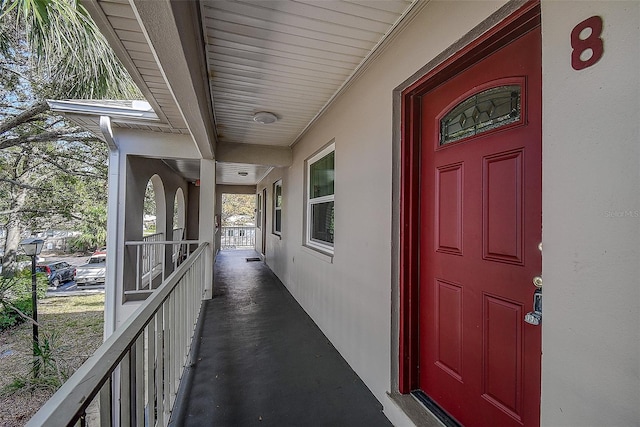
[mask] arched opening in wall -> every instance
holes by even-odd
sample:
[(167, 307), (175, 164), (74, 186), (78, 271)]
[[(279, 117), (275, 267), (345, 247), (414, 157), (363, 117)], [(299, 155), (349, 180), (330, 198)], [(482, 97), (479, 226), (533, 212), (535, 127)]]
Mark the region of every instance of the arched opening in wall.
[[(178, 188), (174, 197), (172, 225), (172, 241), (177, 242), (184, 240), (186, 235), (185, 224), (185, 200), (183, 190)], [(172, 246), (172, 261), (176, 266), (183, 260), (186, 255), (187, 247), (183, 244), (178, 244), (174, 243)]]
[(161, 179), (158, 175), (153, 175), (148, 181), (145, 192), (143, 212), (143, 233), (144, 237), (157, 234), (164, 236), (166, 229), (166, 211), (165, 192), (163, 183)]
[(140, 265), (136, 268), (141, 272), (141, 282), (148, 285), (150, 289), (156, 286), (156, 278), (159, 277), (163, 269), (165, 248), (162, 242), (166, 240), (166, 232), (167, 228), (166, 219), (166, 202), (164, 185), (161, 179), (158, 175), (153, 175), (148, 182), (145, 191), (143, 211), (143, 243), (141, 251), (138, 255)]
[(185, 201), (184, 194), (181, 188), (178, 188), (175, 195), (174, 201), (173, 214), (173, 218), (172, 222), (173, 226), (173, 239), (174, 241), (183, 239), (185, 235)]
[(222, 201), (221, 230), (221, 250), (252, 249), (255, 247), (256, 207), (256, 194), (222, 194)]

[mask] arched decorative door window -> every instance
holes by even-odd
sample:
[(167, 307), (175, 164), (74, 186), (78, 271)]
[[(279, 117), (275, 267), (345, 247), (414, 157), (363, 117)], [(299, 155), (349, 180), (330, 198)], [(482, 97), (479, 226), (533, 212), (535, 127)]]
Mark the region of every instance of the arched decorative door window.
[(447, 112), (440, 120), (440, 132), (439, 145), (443, 146), (451, 143), (514, 123), (520, 122), (522, 117), (522, 92), (521, 85), (510, 84), (486, 89), (467, 98), (460, 102)]

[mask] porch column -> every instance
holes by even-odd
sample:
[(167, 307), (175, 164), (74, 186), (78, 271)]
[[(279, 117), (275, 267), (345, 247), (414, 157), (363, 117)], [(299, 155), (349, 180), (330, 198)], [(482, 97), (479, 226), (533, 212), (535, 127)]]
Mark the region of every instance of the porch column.
[(200, 188), (199, 221), (199, 238), (200, 242), (209, 242), (206, 253), (204, 294), (203, 298), (208, 299), (212, 298), (213, 290), (213, 262), (215, 250), (215, 197), (216, 193), (215, 172), (215, 160), (205, 159), (201, 159), (200, 164)]
[(104, 323), (104, 339), (108, 338), (116, 329), (118, 298), (122, 275), (118, 275), (117, 270), (121, 263), (118, 258), (122, 252), (123, 242), (118, 231), (122, 228), (119, 223), (119, 218), (123, 218), (124, 203), (120, 202), (120, 195), (121, 177), (124, 177), (124, 170), (121, 174), (120, 152), (112, 131), (110, 116), (100, 116), (100, 127), (109, 148), (108, 179), (107, 224), (107, 260), (105, 278), (105, 300)]

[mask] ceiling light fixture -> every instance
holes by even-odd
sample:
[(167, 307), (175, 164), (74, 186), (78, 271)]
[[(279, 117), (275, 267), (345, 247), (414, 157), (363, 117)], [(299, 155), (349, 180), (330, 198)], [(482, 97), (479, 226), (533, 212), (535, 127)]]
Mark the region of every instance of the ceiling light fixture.
[(243, 171), (239, 171), (238, 174), (238, 175), (243, 176), (243, 177), (248, 175), (248, 172)]
[(253, 119), (256, 122), (262, 124), (268, 124), (276, 122), (278, 119), (276, 115), (270, 112), (262, 111), (254, 114)]

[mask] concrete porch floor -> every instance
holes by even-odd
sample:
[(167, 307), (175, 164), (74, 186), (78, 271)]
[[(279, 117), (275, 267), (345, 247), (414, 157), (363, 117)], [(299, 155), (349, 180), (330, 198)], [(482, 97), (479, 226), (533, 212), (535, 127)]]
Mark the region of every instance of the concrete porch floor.
[(221, 251), (216, 260), (214, 298), (205, 302), (194, 342), (194, 363), (185, 375), (178, 397), (171, 424), (177, 426), (391, 426), (382, 412), (381, 405), (277, 278), (263, 262), (248, 262), (246, 258), (258, 256), (254, 251)]

